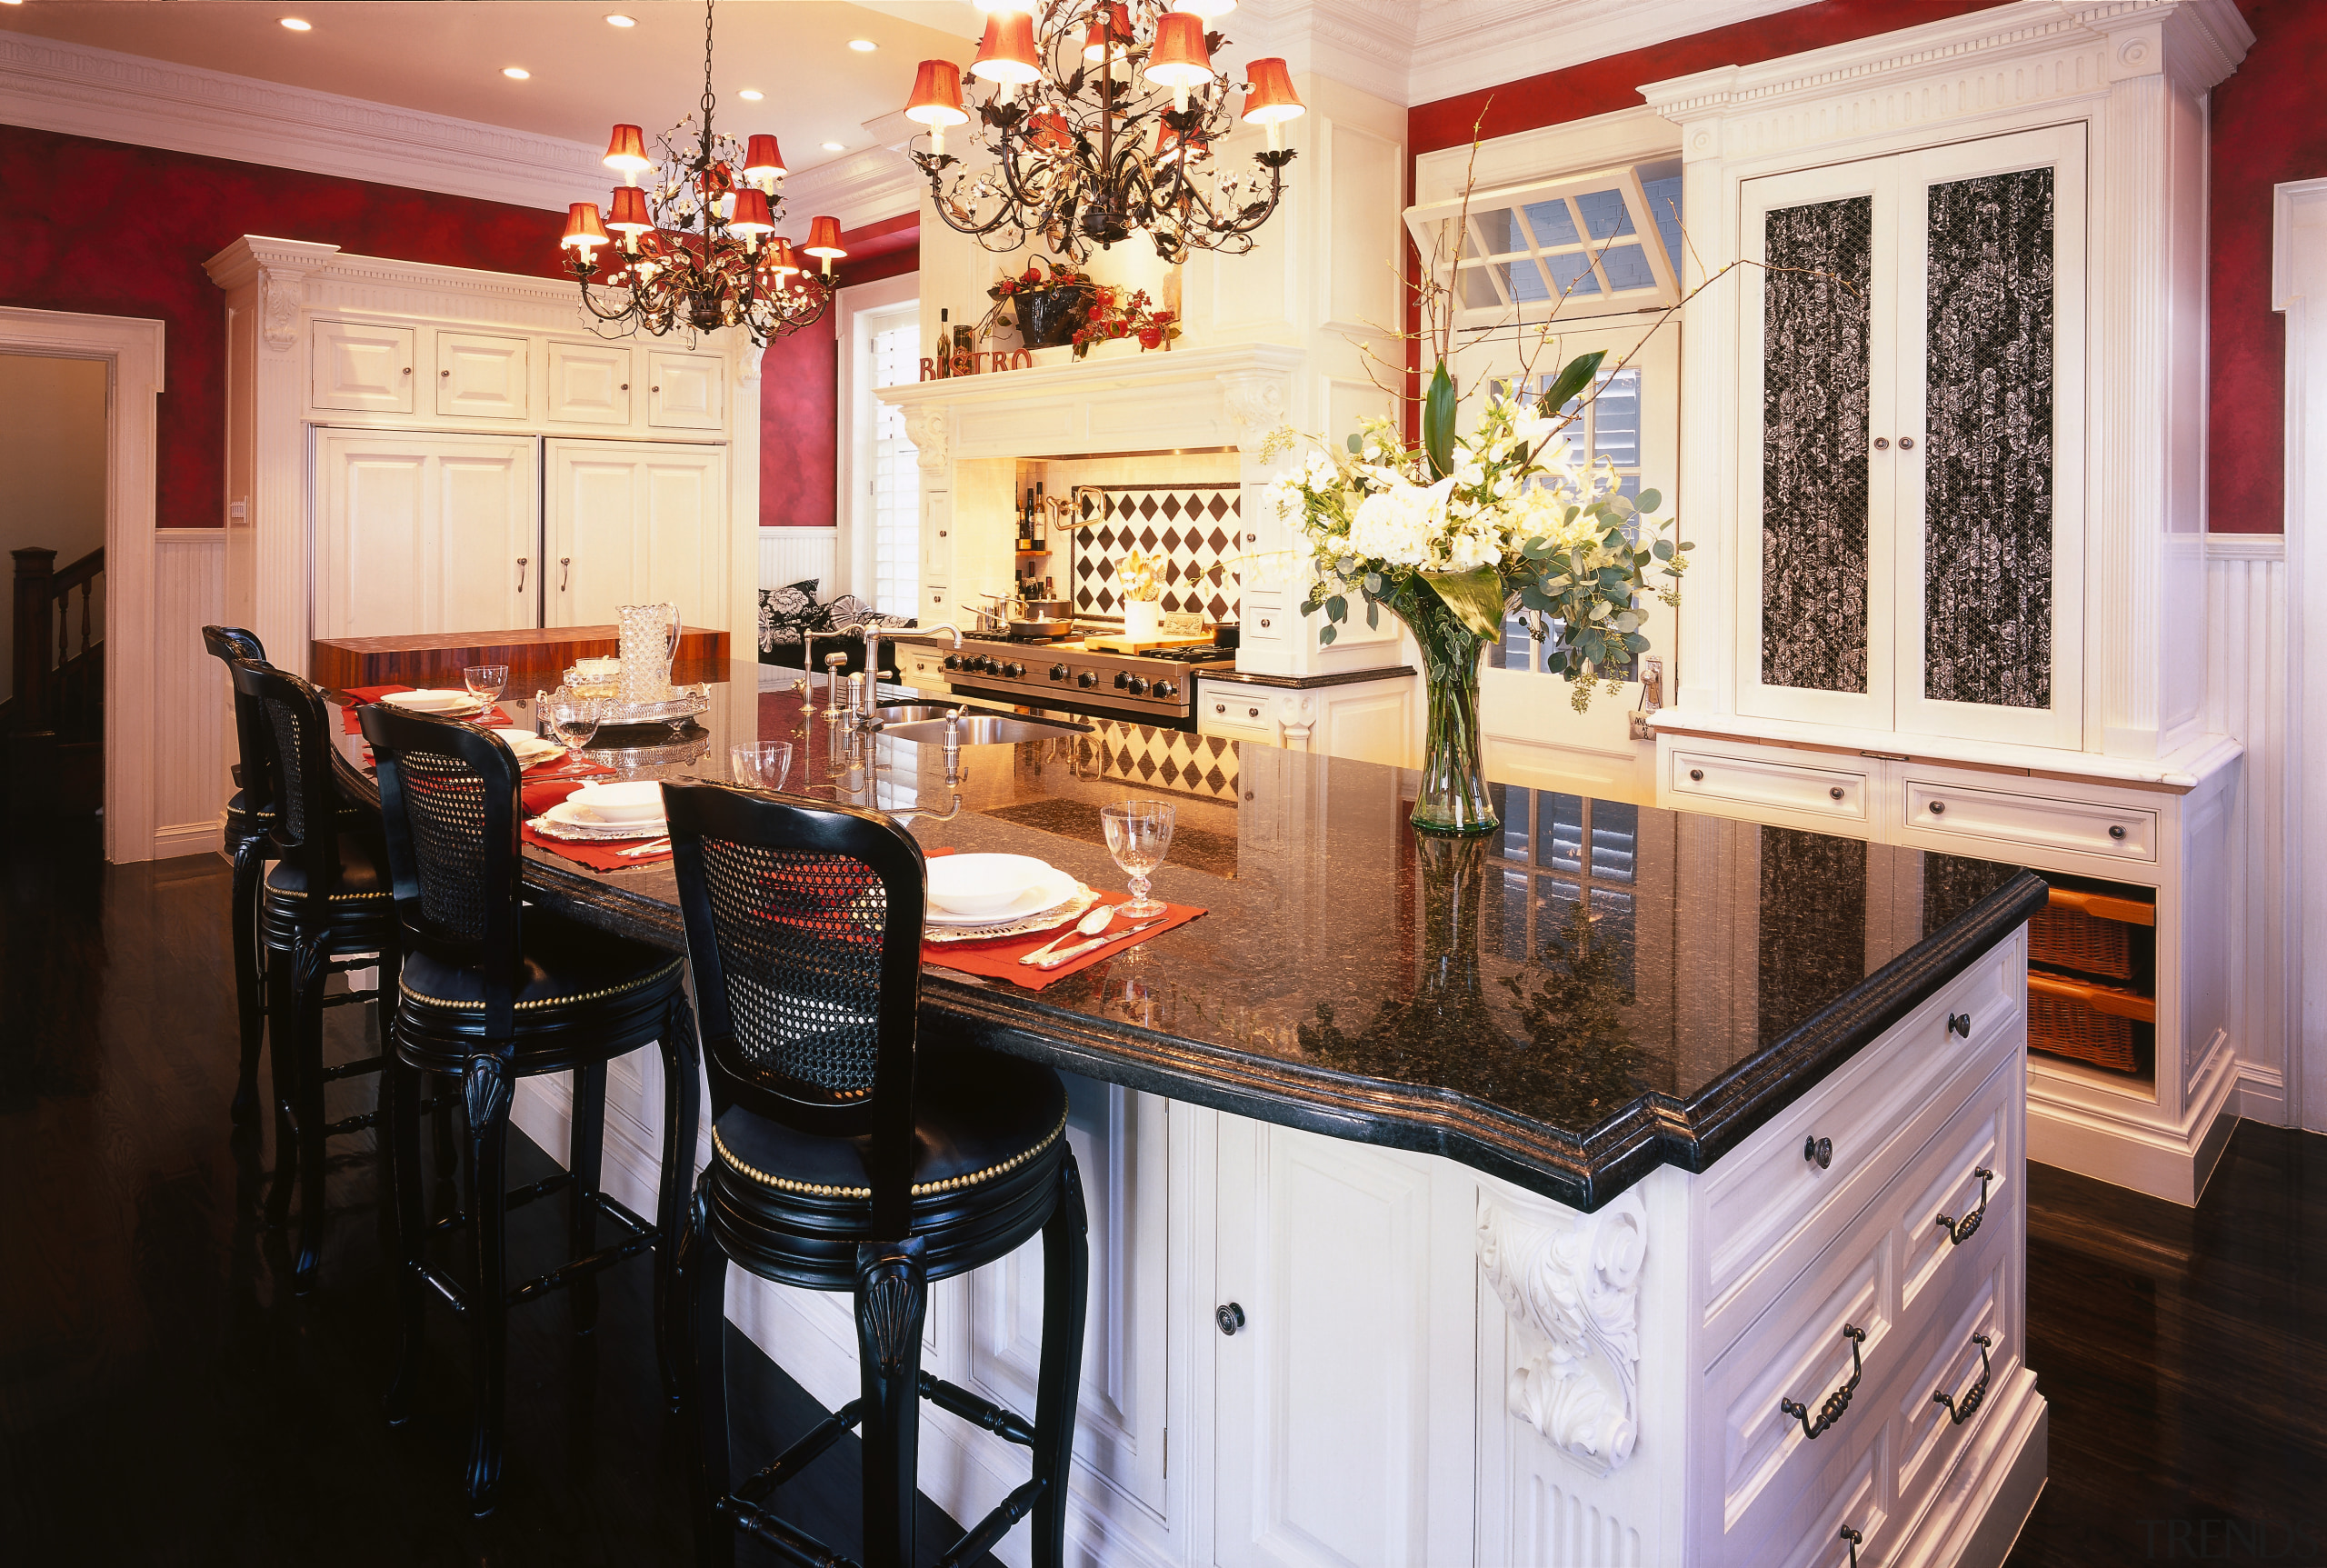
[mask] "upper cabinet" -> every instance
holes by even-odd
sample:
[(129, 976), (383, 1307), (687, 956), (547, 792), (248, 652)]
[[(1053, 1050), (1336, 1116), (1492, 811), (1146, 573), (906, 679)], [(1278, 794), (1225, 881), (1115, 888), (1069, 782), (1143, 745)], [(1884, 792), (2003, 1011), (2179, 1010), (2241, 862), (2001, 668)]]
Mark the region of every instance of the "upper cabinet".
[(436, 412), (444, 416), (523, 420), (531, 414), (530, 345), (524, 338), (463, 333), (436, 333)]
[(1740, 285), (1740, 542), (1759, 544), (1739, 557), (1739, 708), (1747, 714), (2078, 749), (2082, 740), (2082, 564), (2085, 256), (2082, 127), (2058, 127), (1747, 180), (1742, 187), (1740, 251), (1751, 265)]
[(412, 327), (321, 319), (315, 323), (312, 343), (312, 403), (317, 409), (410, 414), (414, 410), (415, 331)]
[(1912, 750), (1911, 736), (2045, 752), (2147, 759), (2170, 757), (2202, 742), (2206, 677), (2202, 567), (2207, 96), (2253, 41), (2232, 0), (2133, 0), (2106, 5), (2022, 0), (1829, 48), (1643, 86), (1649, 105), (1682, 129), (1683, 290), (1693, 289), (1683, 341), (1681, 514), (1696, 551), (1683, 604), (1680, 709), (1659, 723), (1703, 734)]
[(548, 418), (554, 422), (625, 425), (632, 422), (633, 350), (625, 345), (552, 341), (548, 345)]
[(724, 417), (723, 361), (714, 356), (651, 350), (646, 354), (650, 373), (647, 423), (654, 427), (712, 431), (723, 427)]

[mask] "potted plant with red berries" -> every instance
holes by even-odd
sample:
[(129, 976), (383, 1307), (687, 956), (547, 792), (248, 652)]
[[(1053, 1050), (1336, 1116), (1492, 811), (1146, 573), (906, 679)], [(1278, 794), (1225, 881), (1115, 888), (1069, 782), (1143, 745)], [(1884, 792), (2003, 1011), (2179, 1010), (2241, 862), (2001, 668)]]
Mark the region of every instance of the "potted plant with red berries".
[(985, 323), (987, 331), (999, 325), (1014, 325), (1027, 348), (1055, 346), (1069, 343), (1091, 310), (1098, 293), (1087, 272), (1068, 264), (1036, 255), (1021, 273), (1002, 277), (987, 292), (995, 303)]

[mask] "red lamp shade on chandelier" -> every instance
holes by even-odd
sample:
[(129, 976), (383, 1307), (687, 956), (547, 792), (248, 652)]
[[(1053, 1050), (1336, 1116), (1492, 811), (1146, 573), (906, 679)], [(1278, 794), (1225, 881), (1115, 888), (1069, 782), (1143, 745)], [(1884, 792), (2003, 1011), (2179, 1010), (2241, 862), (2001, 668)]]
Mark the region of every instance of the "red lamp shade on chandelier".
[(925, 60), (920, 63), (913, 95), (904, 112), (907, 118), (930, 127), (934, 156), (944, 156), (944, 134), (945, 127), (965, 124), (970, 119), (963, 106), (959, 68), (948, 60)]
[(582, 251), (586, 259), (597, 246), (611, 244), (611, 238), (602, 223), (598, 207), (594, 202), (570, 204), (568, 222), (561, 240), (561, 247)]
[(653, 230), (654, 225), (648, 210), (644, 192), (638, 187), (626, 185), (614, 190), (607, 226), (615, 231), (634, 235)]
[(1157, 19), (1155, 35), (1144, 75), (1148, 80), (1173, 90), (1175, 112), (1186, 113), (1190, 89), (1211, 82), (1213, 75), (1201, 18), (1182, 11), (1168, 11)]
[(774, 231), (774, 225), (766, 193), (754, 187), (747, 187), (735, 193), (734, 210), (727, 222), (728, 232), (745, 237), (747, 245), (755, 245)]
[(784, 177), (787, 174), (776, 137), (771, 135), (761, 134), (750, 135), (744, 170), (746, 180), (760, 185), (764, 190), (771, 188), (774, 181)]
[(991, 12), (976, 60), (970, 68), (973, 76), (999, 85), (1003, 102), (1014, 102), (1020, 87), (1040, 80), (1041, 75), (1032, 15), (1023, 9)]
[(821, 258), (824, 263), (823, 271), (829, 275), (834, 260), (844, 258), (847, 253), (842, 246), (839, 225), (836, 217), (820, 215), (813, 219), (808, 239), (802, 248), (806, 255)]
[(1264, 57), (1252, 61), (1247, 70), (1250, 86), (1242, 117), (1245, 123), (1263, 125), (1267, 129), (1272, 152), (1281, 148), (1282, 124), (1305, 114), (1305, 107), (1293, 90), (1285, 61), (1279, 57)]
[(1107, 0), (1103, 11), (1096, 13), (1087, 35), (1084, 55), (1085, 62), (1094, 64), (1105, 59), (1112, 63), (1123, 60), (1135, 38), (1127, 5), (1122, 0)]
[(624, 175), (627, 181), (654, 165), (645, 154), (642, 128), (635, 125), (617, 124), (613, 128), (608, 149), (604, 160), (605, 165)]

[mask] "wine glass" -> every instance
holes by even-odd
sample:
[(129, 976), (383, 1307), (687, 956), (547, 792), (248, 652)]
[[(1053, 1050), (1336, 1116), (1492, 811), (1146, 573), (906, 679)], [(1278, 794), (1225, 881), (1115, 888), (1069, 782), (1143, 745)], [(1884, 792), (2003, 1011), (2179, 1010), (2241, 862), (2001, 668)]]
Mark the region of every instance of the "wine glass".
[(580, 750), (593, 739), (601, 723), (604, 712), (604, 702), (598, 698), (579, 696), (563, 684), (547, 698), (548, 714), (554, 734), (567, 747), (569, 757), (578, 761)]
[(1128, 919), (1147, 919), (1163, 914), (1168, 906), (1150, 896), (1150, 876), (1165, 860), (1173, 833), (1176, 808), (1167, 802), (1146, 799), (1132, 799), (1103, 806), (1102, 815), (1107, 848), (1119, 867), (1128, 875), (1132, 900), (1120, 906), (1119, 913)]
[(756, 741), (734, 744), (731, 748), (732, 780), (737, 786), (771, 791), (781, 791), (786, 779), (793, 754), (793, 747), (789, 743)]
[(484, 722), (505, 687), (509, 673), (507, 664), (464, 667), (463, 672), (465, 687), (480, 703), (480, 722)]

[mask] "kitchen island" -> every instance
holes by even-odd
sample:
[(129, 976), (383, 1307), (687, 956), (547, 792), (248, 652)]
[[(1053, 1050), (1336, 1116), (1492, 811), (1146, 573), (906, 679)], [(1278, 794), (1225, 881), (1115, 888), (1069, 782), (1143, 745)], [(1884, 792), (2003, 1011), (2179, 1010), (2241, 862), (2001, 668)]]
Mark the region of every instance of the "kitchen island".
[[(1048, 726), (1015, 744), (968, 747), (950, 784), (937, 747), (853, 734), (796, 693), (762, 693), (741, 664), (698, 734), (624, 758), (643, 772), (716, 773), (734, 738), (792, 740), (794, 790), (897, 812), (924, 846), (1035, 854), (1100, 888), (1120, 885), (1098, 830), (1099, 804), (1137, 792), (1174, 799), (1180, 824), (1157, 894), (1208, 915), (1037, 992), (934, 968), (924, 979), (924, 1040), (963, 1039), (1051, 1062), (1071, 1074), (1072, 1136), (1092, 1197), (1094, 1305), (1083, 1383), (1072, 1542), (1093, 1563), (1842, 1563), (1855, 1532), (1863, 1563), (2000, 1563), (2042, 1480), (2044, 1405), (2022, 1361), (2024, 934), (2043, 884), (2012, 867), (1719, 818), (1508, 788), (1499, 835), (1454, 844), (1405, 828), (1413, 775), (1385, 767), (1114, 722)], [(1006, 1402), (1028, 1397), (1040, 1299), (1031, 1250), (932, 1293), (929, 1370)], [(729, 1315), (814, 1394), (837, 1404), (857, 1379), (847, 1303), (741, 1281)], [(676, 946), (668, 866), (597, 873), (529, 849), (532, 897)], [(933, 1410), (924, 1437), (923, 1489), (962, 1518), (997, 1501), (1015, 1466), (994, 1440)], [(609, 1188), (651, 1184), (658, 1088), (651, 1061), (609, 1084)], [(564, 1147), (562, 1092), (554, 1079), (521, 1099), (517, 1118), (547, 1149)], [(342, 751), (350, 787), (366, 790), (352, 743)]]

